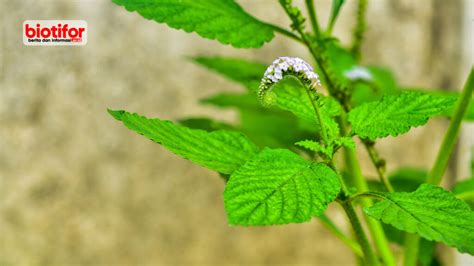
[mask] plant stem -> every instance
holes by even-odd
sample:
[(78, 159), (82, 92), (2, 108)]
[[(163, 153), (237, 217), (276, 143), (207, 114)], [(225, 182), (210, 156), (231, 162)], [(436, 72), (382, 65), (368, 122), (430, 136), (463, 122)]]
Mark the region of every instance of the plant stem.
[(270, 24), (267, 23), (267, 25), (273, 28), (273, 30), (279, 33), (297, 41), (301, 43), (303, 43), (303, 42), (298, 36), (291, 32), (287, 30), (276, 25)]
[(363, 255), (362, 250), (359, 244), (345, 235), (328, 217), (323, 214), (323, 215), (318, 217), (324, 226), (338, 238), (356, 254), (357, 256), (362, 257)]
[[(308, 97), (311, 103), (320, 127), (322, 132), (322, 138), (325, 146), (327, 147), (330, 143), (329, 144), (329, 139), (324, 121), (323, 121), (321, 113), (319, 108), (315, 102), (315, 101), (311, 95), (311, 89), (304, 85)], [(341, 184), (342, 191), (344, 195), (348, 195), (348, 192), (347, 187), (341, 175), (338, 173), (339, 180)], [(329, 166), (335, 171), (337, 171), (336, 167), (332, 159), (333, 158), (328, 158), (329, 160)]]
[(363, 143), (375, 168), (377, 172), (379, 178), (387, 190), (389, 192), (393, 192), (394, 190), (388, 179), (385, 174), (386, 169), (385, 164), (385, 160), (381, 159), (377, 151), (374, 146), (375, 144), (374, 142), (365, 140), (362, 140)]
[(458, 101), (456, 106), (454, 115), (451, 119), (448, 129), (445, 135), (441, 146), (439, 151), (435, 162), (428, 176), (427, 182), (436, 185), (440, 184), (443, 175), (446, 169), (451, 155), (455, 145), (457, 141), (457, 137), (459, 132), (461, 123), (470, 101), (472, 97), (474, 85), (474, 70), (472, 67), (467, 80), (465, 84), (461, 95)]
[(419, 249), (419, 236), (415, 234), (407, 233), (405, 233), (405, 238), (404, 247), (405, 251), (404, 258), (404, 265), (411, 265), (416, 266), (417, 264), (417, 260)]
[[(385, 265), (390, 266), (396, 266), (395, 259), (390, 249), (389, 244), (384, 231), (380, 223), (376, 220), (366, 216), (364, 216), (366, 222), (369, 230), (375, 243), (380, 255)], [(357, 157), (355, 150), (344, 148), (344, 154), (346, 165), (352, 177), (354, 184), (359, 192), (364, 192), (368, 191), (368, 187), (366, 181), (363, 176), (361, 170)], [(347, 135), (347, 126), (344, 119), (340, 118), (338, 121), (340, 125), (341, 130), (341, 134)], [(361, 202), (363, 207), (372, 205), (372, 200), (368, 199), (362, 199)]]
[(342, 207), (343, 207), (352, 226), (357, 239), (362, 249), (364, 255), (364, 259), (368, 266), (373, 266), (380, 265), (370, 245), (361, 225), (354, 208), (349, 202), (345, 201), (346, 202), (341, 202)]
[[(461, 95), (457, 103), (455, 110), (454, 115), (451, 119), (449, 126), (437, 155), (434, 165), (428, 175), (427, 182), (434, 185), (439, 185), (447, 167), (449, 159), (456, 143), (462, 120), (472, 97), (474, 86), (474, 68), (471, 68), (469, 75), (465, 84)], [(404, 258), (404, 266), (415, 266), (417, 261), (417, 253), (419, 252), (414, 253), (413, 249), (418, 250), (420, 238), (417, 234), (413, 236), (406, 234)]]
[[(391, 252), (386, 236), (380, 223), (376, 220), (365, 216), (367, 224), (384, 262), (388, 266), (395, 266), (395, 260)], [(301, 28), (296, 28), (296, 29), (304, 43), (307, 47), (320, 68), (325, 78), (327, 85), (327, 89), (332, 96), (336, 93), (334, 84), (325, 69), (322, 65), (320, 56), (316, 53), (314, 48), (306, 35)], [(351, 167), (357, 188), (361, 193), (368, 190), (366, 181), (363, 177), (354, 151), (346, 149), (349, 153), (347, 164), (351, 166)], [(293, 21), (297, 19), (292, 16), (292, 12), (288, 8), (288, 6), (280, 2), (285, 11)], [(347, 132), (343, 119), (339, 119), (341, 127), (341, 134), (345, 136)], [(371, 201), (367, 199), (363, 202), (366, 207)]]
[(309, 14), (310, 19), (313, 30), (314, 33), (316, 37), (319, 37), (320, 33), (320, 31), (318, 23), (316, 16), (316, 11), (314, 5), (314, 0), (306, 0), (306, 4), (307, 10)]
[(364, 33), (366, 28), (366, 21), (365, 19), (367, 7), (367, 0), (359, 0), (358, 5), (357, 19), (356, 26), (353, 33), (354, 38), (353, 43), (351, 49), (351, 51), (357, 59), (360, 59), (360, 50), (363, 38)]

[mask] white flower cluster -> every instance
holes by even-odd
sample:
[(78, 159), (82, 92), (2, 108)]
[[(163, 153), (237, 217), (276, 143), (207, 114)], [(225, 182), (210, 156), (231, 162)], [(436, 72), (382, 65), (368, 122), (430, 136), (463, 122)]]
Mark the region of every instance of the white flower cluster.
[(280, 57), (274, 61), (266, 70), (260, 84), (259, 89), (259, 96), (262, 100), (265, 95), (266, 91), (270, 88), (271, 85), (283, 79), (286, 74), (291, 74), (299, 78), (302, 82), (306, 84), (310, 84), (314, 80), (318, 86), (320, 82), (318, 74), (315, 73), (313, 69), (308, 63), (303, 60), (299, 58), (293, 57)]
[(372, 75), (368, 69), (364, 67), (358, 66), (356, 66), (345, 72), (345, 76), (352, 80), (359, 80), (357, 79), (370, 81), (373, 79), (372, 76)]

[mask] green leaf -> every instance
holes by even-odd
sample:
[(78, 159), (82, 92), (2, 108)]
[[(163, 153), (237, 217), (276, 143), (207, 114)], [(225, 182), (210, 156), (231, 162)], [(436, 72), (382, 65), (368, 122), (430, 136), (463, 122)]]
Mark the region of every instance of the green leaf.
[(129, 11), (136, 11), (145, 18), (154, 20), (160, 23), (165, 23), (169, 26), (176, 29), (181, 29), (187, 32), (195, 32), (205, 38), (216, 40), (224, 44), (230, 44), (237, 48), (257, 48), (273, 39), (274, 33), (272, 26), (258, 20), (247, 13), (233, 0), (125, 0), (113, 0), (113, 2), (124, 7)]
[(345, 0), (333, 0), (332, 3), (331, 13), (328, 24), (330, 28), (332, 28), (338, 16), (340, 9), (344, 3)]
[(385, 223), (390, 224), (400, 230), (412, 233), (416, 233), (429, 240), (436, 241), (440, 241), (450, 246), (456, 247), (459, 251), (474, 254), (474, 214), (466, 203), (458, 199), (451, 193), (441, 188), (428, 184), (423, 184), (414, 192), (409, 193), (405, 192), (382, 193), (378, 192), (371, 192), (379, 197), (383, 198), (383, 200), (364, 210), (368, 215)]
[(222, 108), (234, 108), (238, 110), (240, 118), (240, 125), (235, 127), (247, 136), (260, 147), (285, 148), (291, 148), (294, 142), (303, 138), (308, 138), (314, 135), (314, 130), (300, 130), (297, 119), (289, 113), (275, 108), (266, 108), (262, 107), (257, 98), (253, 93), (243, 94), (221, 93), (200, 101), (205, 104), (210, 104)]
[(197, 63), (220, 74), (229, 79), (236, 82), (240, 83), (252, 92), (257, 90), (264, 73), (267, 67), (265, 64), (258, 62), (250, 61), (242, 59), (221, 57), (197, 57), (192, 59)]
[(411, 127), (415, 127), (423, 125), (427, 122), (429, 118), (438, 115), (447, 109), (452, 107), (457, 99), (449, 97), (436, 96), (419, 92), (402, 92), (399, 96), (386, 95), (379, 101), (366, 103), (352, 110), (349, 114), (348, 118), (352, 125), (354, 132), (361, 137), (371, 139), (385, 137), (389, 135), (394, 136), (408, 132)]
[[(351, 96), (351, 105), (355, 107), (360, 105), (366, 102), (376, 101), (381, 99), (383, 95), (395, 95), (399, 93), (398, 86), (394, 76), (388, 69), (382, 67), (374, 66), (369, 66), (365, 67), (357, 66), (358, 71), (362, 71), (367, 73), (370, 78), (369, 79), (363, 78), (354, 80), (354, 85)], [(347, 76), (351, 72), (346, 72)]]
[(237, 131), (234, 129), (236, 128), (231, 125), (225, 123), (202, 117), (191, 117), (193, 118), (189, 118), (181, 119), (177, 121), (179, 124), (192, 129), (199, 129), (207, 131), (214, 131), (223, 129), (226, 130), (230, 130)]
[[(437, 90), (430, 89), (408, 88), (404, 88), (404, 90), (409, 91), (417, 91), (426, 93), (431, 94), (436, 96), (451, 97), (455, 98), (457, 100), (460, 96), (460, 92), (455, 92), (446, 90), (436, 89)], [(464, 120), (470, 121), (474, 121), (474, 102), (471, 97), (471, 100), (464, 116)], [(455, 106), (452, 106), (452, 107), (445, 110), (441, 115), (444, 116), (451, 117), (454, 113)]]
[(123, 122), (126, 127), (162, 145), (172, 152), (201, 166), (226, 174), (230, 174), (258, 152), (258, 148), (243, 135), (241, 133), (221, 130), (209, 132), (203, 130), (193, 129), (177, 125), (169, 121), (157, 119), (149, 119), (140, 115), (123, 111), (115, 111), (109, 110), (109, 113), (116, 119)]
[[(275, 100), (274, 105), (282, 109), (290, 112), (302, 119), (301, 127), (307, 129), (311, 128), (316, 128), (317, 132), (320, 132), (320, 126), (312, 105), (305, 88), (298, 79), (292, 76), (285, 76), (282, 80), (272, 86), (270, 90), (266, 94)], [(331, 118), (334, 116), (339, 115), (342, 109), (334, 98), (318, 95), (319, 99), (315, 104), (319, 104), (322, 117), (330, 137), (335, 138), (339, 133), (339, 128), (336, 122)]]
[(231, 175), (224, 192), (224, 201), (230, 225), (265, 225), (307, 222), (314, 216), (318, 216), (324, 212), (330, 202), (334, 201), (340, 190), (340, 184), (336, 173), (330, 168), (324, 164), (308, 161), (288, 150), (280, 149), (264, 149), (261, 153), (246, 163)]

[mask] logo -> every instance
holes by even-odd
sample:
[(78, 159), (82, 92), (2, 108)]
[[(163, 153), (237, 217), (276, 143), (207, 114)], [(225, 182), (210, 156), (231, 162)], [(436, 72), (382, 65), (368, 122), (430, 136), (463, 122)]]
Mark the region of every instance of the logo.
[(87, 44), (87, 22), (82, 20), (26, 20), (23, 24), (23, 42), (25, 45), (40, 46), (79, 46)]

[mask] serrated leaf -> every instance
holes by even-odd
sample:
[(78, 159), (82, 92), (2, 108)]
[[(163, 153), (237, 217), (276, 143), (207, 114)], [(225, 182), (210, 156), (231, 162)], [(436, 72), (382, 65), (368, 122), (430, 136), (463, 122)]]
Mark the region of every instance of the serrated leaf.
[(299, 141), (294, 144), (304, 148), (317, 153), (326, 151), (325, 150), (325, 147), (319, 143), (311, 140), (302, 140), (304, 141)]
[(441, 188), (428, 184), (423, 184), (414, 192), (400, 192), (386, 193), (372, 192), (384, 200), (364, 210), (368, 215), (385, 223), (390, 224), (400, 230), (412, 233), (416, 233), (429, 240), (440, 241), (450, 246), (456, 247), (459, 251), (474, 254), (474, 214), (466, 203), (458, 199), (451, 193)]
[[(457, 100), (460, 96), (460, 92), (455, 92), (446, 90), (436, 89), (430, 89), (408, 88), (404, 88), (404, 90), (409, 91), (417, 91), (426, 93), (442, 97), (451, 97), (456, 99)], [(471, 97), (471, 101), (470, 101), (467, 109), (465, 114), (463, 118), (468, 121), (474, 121), (474, 102)], [(447, 109), (439, 115), (450, 117), (452, 117), (454, 113), (455, 106), (451, 106), (453, 107)]]
[(305, 160), (291, 151), (282, 149), (265, 149), (232, 174), (224, 192), (224, 201), (230, 225), (265, 225), (307, 222), (314, 216), (318, 216), (324, 212), (330, 202), (334, 201), (340, 190), (340, 184), (336, 173), (326, 165)]
[(203, 130), (193, 129), (177, 125), (169, 121), (157, 119), (149, 119), (140, 115), (123, 111), (115, 111), (109, 110), (109, 113), (116, 119), (123, 122), (126, 127), (162, 145), (172, 152), (201, 166), (226, 174), (230, 174), (258, 152), (258, 148), (241, 133), (221, 130), (209, 132)]
[(362, 138), (374, 139), (389, 136), (387, 135), (396, 136), (408, 132), (411, 127), (415, 127), (423, 125), (427, 123), (428, 119), (441, 113), (447, 109), (452, 107), (455, 102), (454, 98), (437, 96), (419, 92), (403, 92), (396, 96), (391, 95), (385, 96), (379, 101), (366, 103), (352, 110), (349, 114), (348, 119), (352, 123), (353, 131)]
[(142, 16), (147, 19), (151, 19), (160, 23), (165, 23), (169, 26), (176, 29), (181, 29), (187, 32), (195, 32), (205, 38), (216, 40), (224, 44), (230, 44), (237, 48), (257, 48), (273, 39), (274, 35), (274, 31), (271, 26), (258, 20), (247, 13), (233, 0), (125, 0), (113, 0), (113, 2), (124, 7), (129, 11), (136, 11)]
[(197, 63), (208, 68), (216, 72), (233, 81), (237, 82), (241, 84), (251, 91), (255, 91), (257, 90), (263, 75), (267, 67), (265, 64), (258, 62), (235, 58), (217, 57), (197, 57), (192, 59)]

